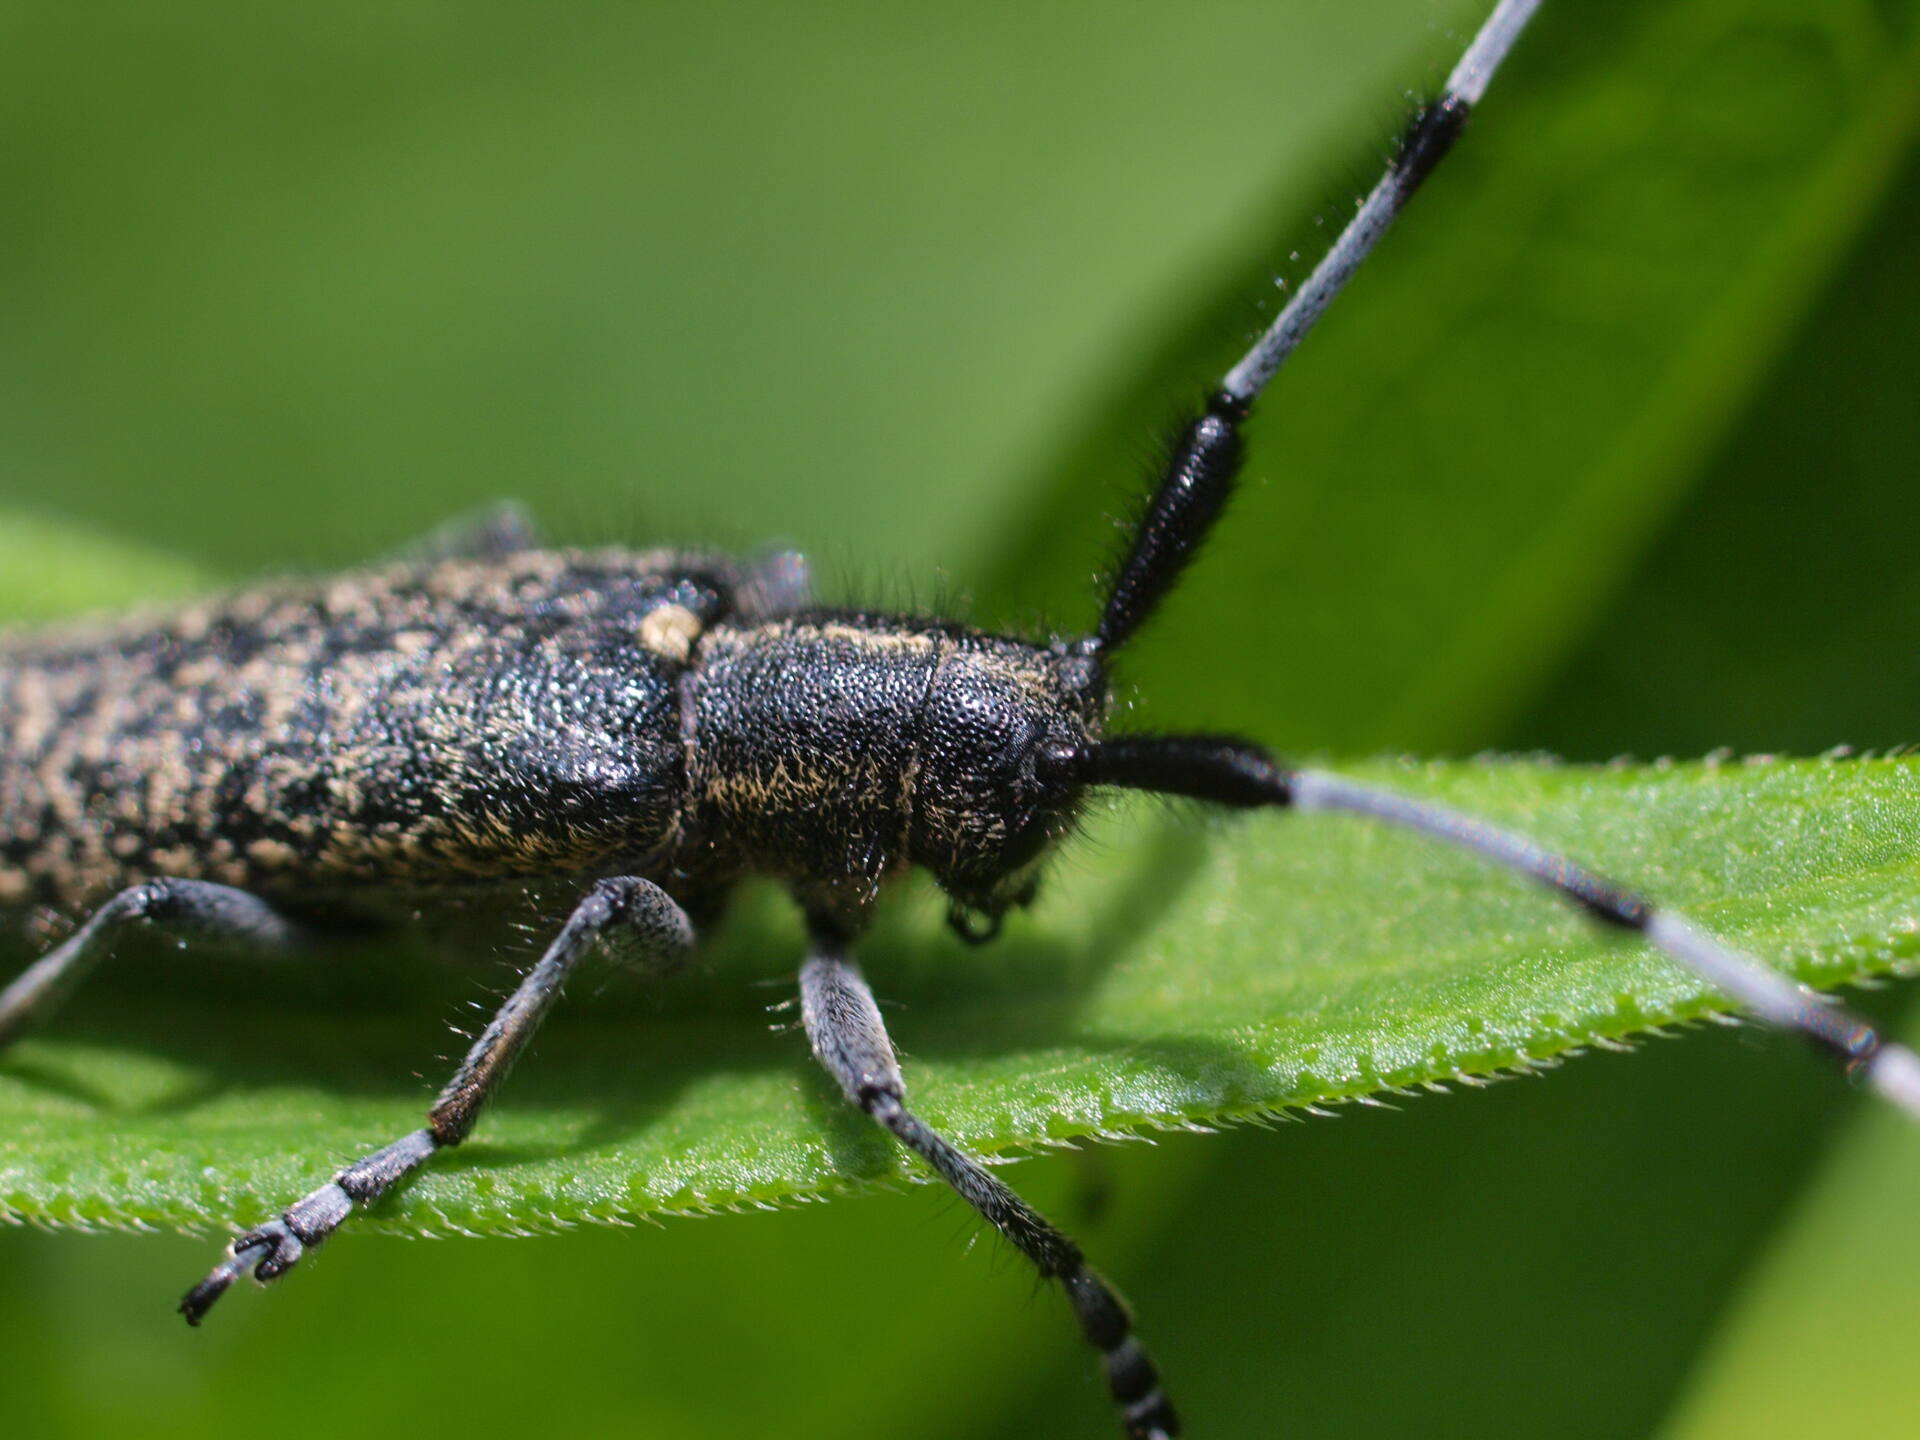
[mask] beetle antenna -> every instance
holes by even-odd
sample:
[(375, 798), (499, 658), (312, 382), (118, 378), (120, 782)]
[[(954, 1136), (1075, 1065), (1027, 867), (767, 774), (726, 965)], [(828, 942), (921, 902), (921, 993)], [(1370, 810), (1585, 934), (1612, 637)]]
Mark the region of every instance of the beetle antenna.
[(1684, 918), (1520, 835), (1436, 804), (1371, 787), (1327, 772), (1289, 768), (1251, 742), (1216, 735), (1118, 736), (1056, 761), (1076, 781), (1199, 799), (1241, 808), (1276, 807), (1362, 815), (1454, 845), (1537, 880), (1608, 925), (1636, 933), (1761, 1019), (1801, 1035), (1841, 1065), (1847, 1075), (1920, 1120), (1920, 1055), (1883, 1037), (1875, 1027), (1752, 957), (1726, 946)]
[(1503, 60), (1537, 8), (1540, 0), (1500, 0), (1450, 74), (1440, 95), (1420, 109), (1411, 121), (1387, 169), (1305, 281), (1262, 336), (1222, 382), (1223, 393), (1249, 407), (1333, 301), (1421, 185), (1450, 150)]
[(1443, 92), (1414, 115), (1388, 167), (1308, 277), (1245, 356), (1229, 371), (1199, 417), (1180, 432), (1157, 488), (1136, 525), (1124, 559), (1111, 586), (1099, 626), (1083, 648), (1107, 656), (1125, 645), (1171, 590), (1226, 506), (1242, 461), (1239, 427), (1257, 398), (1351, 278), (1417, 190), (1453, 146), (1502, 61), (1538, 6), (1539, 0), (1500, 0), (1448, 77)]

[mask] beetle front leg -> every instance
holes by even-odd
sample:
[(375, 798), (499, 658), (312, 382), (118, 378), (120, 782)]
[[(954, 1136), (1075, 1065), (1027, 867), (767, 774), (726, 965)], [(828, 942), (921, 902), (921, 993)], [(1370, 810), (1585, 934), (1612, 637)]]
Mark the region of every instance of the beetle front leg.
[(264, 1284), (291, 1269), (308, 1249), (326, 1239), (360, 1206), (370, 1205), (442, 1149), (460, 1144), (470, 1133), (481, 1110), (551, 1008), (575, 965), (598, 946), (613, 951), (620, 961), (663, 965), (680, 957), (694, 943), (691, 923), (678, 904), (651, 882), (634, 876), (600, 880), (486, 1027), (429, 1111), (427, 1126), (357, 1160), (275, 1218), (231, 1241), (226, 1258), (183, 1298), (178, 1309), (196, 1326), (236, 1278), (250, 1270)]
[(801, 972), (802, 1017), (815, 1055), (850, 1100), (928, 1164), (961, 1197), (1034, 1264), (1042, 1277), (1058, 1281), (1067, 1295), (1086, 1341), (1100, 1352), (1106, 1380), (1129, 1440), (1171, 1440), (1180, 1433), (1177, 1415), (1161, 1388), (1154, 1362), (1133, 1335), (1131, 1317), (1124, 1302), (1084, 1258), (1078, 1246), (1002, 1182), (919, 1119), (904, 1104), (905, 1087), (894, 1049), (864, 976), (830, 942), (819, 939)]

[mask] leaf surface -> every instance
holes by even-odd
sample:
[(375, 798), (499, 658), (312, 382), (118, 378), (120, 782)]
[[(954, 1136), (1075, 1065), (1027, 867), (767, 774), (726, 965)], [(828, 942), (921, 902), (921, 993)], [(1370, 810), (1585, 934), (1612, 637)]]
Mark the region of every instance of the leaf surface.
[[(1692, 977), (1473, 861), (1345, 817), (1266, 815), (1210, 822), (1137, 801), (1102, 816), (1065, 861), (1039, 911), (997, 948), (971, 952), (941, 933), (931, 894), (897, 908), (862, 953), (906, 1052), (925, 1115), (967, 1148), (992, 1155), (1095, 1135), (1227, 1120), (1511, 1069), (1708, 1012), (1714, 1001)], [(0, 1198), (14, 1214), (56, 1224), (198, 1226), (243, 1223), (322, 1181), (339, 1160), (415, 1127), (447, 1039), (434, 1022), (448, 994), (473, 994), (473, 978), (378, 949), (294, 972), (150, 956), (0, 1062), (0, 1123), (16, 1139)], [(744, 982), (787, 973), (799, 941), (778, 905), (761, 905), (732, 925), (698, 976), (643, 1004), (630, 984), (583, 979), (474, 1141), (430, 1169), (366, 1222), (390, 1229), (494, 1232), (795, 1200), (911, 1169), (829, 1090), (796, 1036), (765, 1033), (762, 1008), (786, 992)], [(1371, 768), (1366, 773), (1525, 829), (1641, 880), (1725, 936), (1824, 985), (1898, 968), (1920, 952), (1920, 760), (1872, 759), (1589, 770), (1518, 761)]]

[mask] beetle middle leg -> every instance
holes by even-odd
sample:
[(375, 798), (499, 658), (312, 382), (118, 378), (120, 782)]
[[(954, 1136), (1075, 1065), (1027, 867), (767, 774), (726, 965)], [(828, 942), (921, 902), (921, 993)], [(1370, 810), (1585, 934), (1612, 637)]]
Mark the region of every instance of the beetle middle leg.
[(76, 932), (31, 965), (0, 992), (0, 1049), (51, 1016), (131, 926), (156, 927), (185, 939), (211, 941), (222, 946), (264, 952), (294, 949), (303, 937), (302, 930), (265, 901), (245, 891), (207, 881), (163, 878), (127, 887), (98, 908)]
[(597, 947), (609, 950), (622, 962), (664, 966), (681, 956), (694, 942), (691, 922), (678, 904), (650, 881), (630, 876), (599, 880), (483, 1031), (429, 1111), (426, 1126), (356, 1160), (273, 1219), (231, 1241), (226, 1257), (181, 1300), (180, 1311), (195, 1325), (238, 1276), (249, 1270), (264, 1283), (292, 1269), (307, 1248), (327, 1239), (358, 1207), (372, 1204), (441, 1149), (458, 1145), (469, 1135), (483, 1107), (553, 1005), (574, 967)]
[(1179, 1420), (1161, 1389), (1155, 1365), (1133, 1335), (1130, 1312), (1115, 1291), (1086, 1262), (1079, 1247), (979, 1163), (938, 1134), (906, 1108), (904, 1078), (872, 993), (860, 972), (833, 943), (818, 939), (800, 974), (802, 1017), (815, 1055), (848, 1098), (920, 1158), (1034, 1264), (1043, 1277), (1058, 1281), (1066, 1292), (1086, 1341), (1101, 1353), (1107, 1382), (1129, 1436), (1139, 1440), (1168, 1440), (1179, 1433)]

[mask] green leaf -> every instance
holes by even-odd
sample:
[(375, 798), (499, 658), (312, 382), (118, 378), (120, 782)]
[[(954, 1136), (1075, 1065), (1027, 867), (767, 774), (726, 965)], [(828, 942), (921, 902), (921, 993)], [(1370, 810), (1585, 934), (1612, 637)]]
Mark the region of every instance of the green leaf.
[(1702, 1440), (1815, 1434), (1831, 1422), (1833, 1396), (1844, 1395), (1849, 1426), (1897, 1434), (1911, 1422), (1913, 1399), (1911, 1356), (1913, 1299), (1920, 1286), (1920, 1244), (1910, 1234), (1914, 1195), (1920, 1194), (1920, 1149), (1904, 1116), (1876, 1109), (1851, 1128), (1781, 1224), (1777, 1238), (1746, 1280), (1737, 1303), (1696, 1368), (1690, 1392), (1661, 1433), (1663, 1440)]
[(157, 553), (137, 542), (117, 540), (74, 525), (32, 514), (10, 513), (0, 520), (0, 619), (14, 623), (68, 617), (77, 611), (117, 609), (139, 604), (154, 605), (207, 588), (208, 578), (203, 568), (173, 556)]
[[(1511, 1069), (1705, 1013), (1714, 1003), (1695, 979), (1459, 856), (1340, 817), (1261, 816), (1204, 829), (1136, 803), (1102, 819), (1036, 919), (985, 956), (929, 937), (937, 922), (929, 904), (905, 907), (865, 949), (869, 972), (892, 1001), (926, 1116), (965, 1146), (988, 1155), (1096, 1134), (1227, 1120)], [(15, 1215), (53, 1224), (228, 1226), (270, 1211), (323, 1180), (340, 1158), (416, 1126), (423, 1093), (414, 1075), (434, 1048), (433, 1003), (380, 984), (351, 998), (290, 997), (293, 980), (175, 975), (77, 1005), (54, 1034), (24, 1041), (0, 1070), (0, 1120), (32, 1160), (7, 1172), (0, 1199)], [(577, 995), (481, 1134), (363, 1222), (363, 1228), (500, 1232), (800, 1199), (907, 1172), (896, 1148), (840, 1104), (796, 1040), (768, 1038), (752, 1021), (765, 996), (739, 984), (757, 957), (793, 942), (762, 924), (722, 947), (708, 979), (646, 1011)], [(1738, 944), (1791, 960), (1796, 975), (1827, 985), (1893, 969), (1920, 954), (1920, 759), (1584, 770), (1521, 762), (1391, 768), (1381, 778), (1498, 818), (1635, 874)]]

